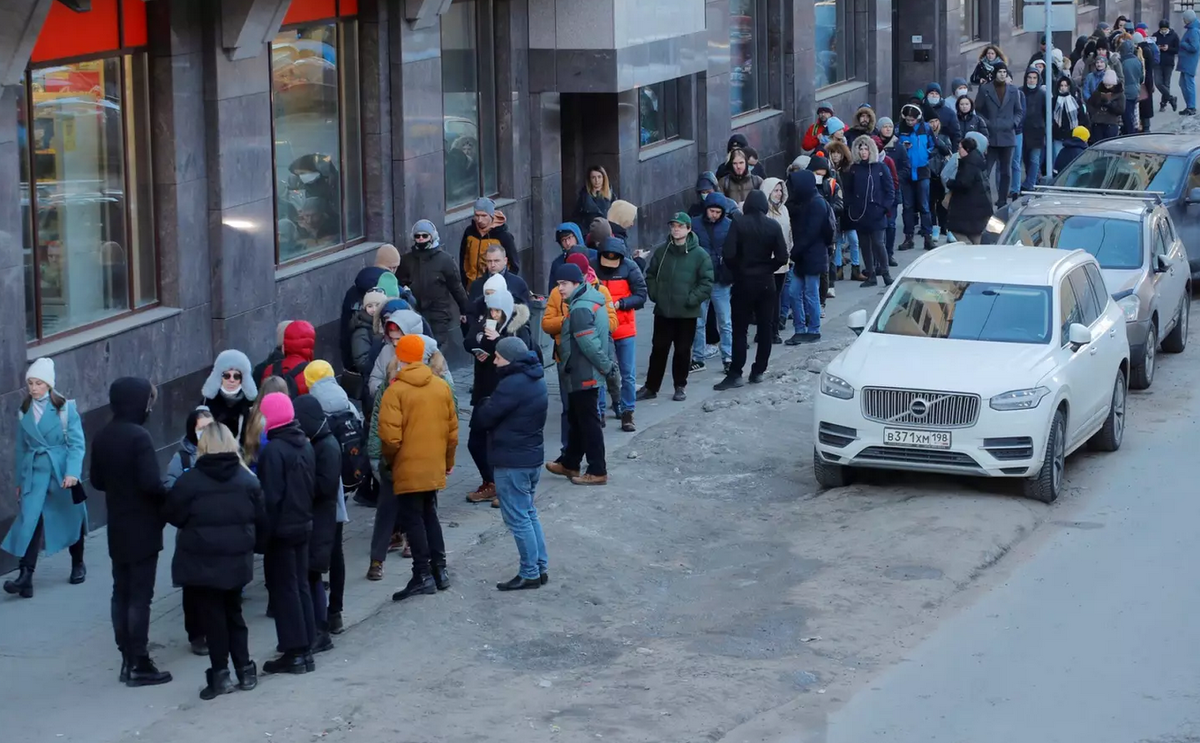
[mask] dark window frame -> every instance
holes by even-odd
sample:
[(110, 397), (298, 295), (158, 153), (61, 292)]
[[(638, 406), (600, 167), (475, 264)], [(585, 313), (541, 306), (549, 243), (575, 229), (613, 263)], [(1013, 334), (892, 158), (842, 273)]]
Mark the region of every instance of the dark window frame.
[[(674, 78), (647, 85), (637, 87), (638, 114), (639, 150), (644, 152), (683, 139), (683, 116), (681, 116), (681, 102), (684, 97), (684, 87), (686, 78)], [(663, 137), (643, 144), (641, 140), (642, 124), (641, 95), (644, 88), (658, 91), (659, 109), (663, 119)], [(673, 104), (668, 104), (670, 89), (674, 92)], [(673, 117), (674, 128), (673, 134), (669, 125)]]
[[(360, 165), (360, 192), (363, 203), (363, 235), (346, 241), (346, 176), (345, 157), (346, 127), (342, 70), (342, 61), (345, 51), (343, 27), (348, 24), (354, 24), (356, 28), (355, 38), (359, 40), (357, 16), (345, 16), (304, 22), (282, 26), (276, 34), (319, 25), (332, 25), (336, 27), (338, 62), (338, 126), (340, 194), (342, 202), (340, 206), (339, 226), (341, 242), (281, 262), (278, 228), (279, 219), (277, 169), (274, 94), (274, 73), (272, 66), (271, 42), (267, 42), (266, 62), (271, 82), (269, 99), (271, 140), (272, 208), (275, 221), (272, 228), (275, 269), (293, 266), (324, 257), (353, 247), (367, 241), (366, 228), (366, 171), (365, 134), (361, 118), (359, 124), (359, 151), (363, 161)], [(361, 109), (361, 57), (358, 66), (360, 75), (359, 86), (359, 97)], [(355, 55), (360, 50), (356, 46)]]
[[(770, 27), (772, 4), (769, 0), (747, 0), (753, 5), (752, 52), (752, 77), (755, 93), (755, 106), (738, 112), (732, 111), (733, 103), (732, 93), (730, 98), (731, 110), (731, 118), (735, 119), (776, 108), (771, 84), (771, 73), (773, 68), (770, 38)], [(731, 21), (733, 17), (733, 3), (738, 0), (729, 0)], [(732, 38), (730, 46), (732, 54)]]
[[(50, 334), (44, 333), (40, 263), (37, 259), (39, 232), (34, 148), (28, 145), (26, 166), (29, 174), (29, 225), (32, 255), (35, 338), (25, 340), (27, 348), (35, 347), (94, 329), (160, 307), (162, 300), (162, 261), (157, 238), (159, 224), (151, 187), (150, 216), (149, 250), (154, 259), (155, 299), (139, 307), (134, 299), (135, 285), (132, 259), (126, 262), (126, 285), (129, 309), (105, 318)], [(147, 73), (145, 77), (144, 103), (148, 104), (152, 92), (149, 71), (149, 52), (147, 47), (123, 47), (119, 49), (29, 64), (26, 68), (20, 94), (24, 100), (27, 118), (31, 118), (34, 111), (32, 88), (29, 82), (29, 74), (33, 71), (65, 66), (78, 63), (111, 59), (121, 59), (118, 77), (122, 100), (122, 186), (125, 190), (124, 209), (125, 238), (127, 246), (131, 244), (129, 237), (132, 232), (132, 213), (129, 201), (131, 169), (129, 154), (129, 123), (125, 116), (125, 93), (130, 88), (126, 66), (127, 58), (142, 54)], [(147, 171), (153, 173), (153, 149), (148, 147), (146, 155), (149, 160)], [(123, 15), (121, 21), (122, 39), (124, 32)], [(147, 126), (146, 137), (151, 135)]]
[[(466, 202), (450, 204), (443, 187), (444, 208), (446, 213), (456, 212), (471, 207), (475, 200), (482, 197), (495, 200), (501, 197), (500, 168), (500, 128), (498, 112), (499, 90), (499, 80), (497, 59), (496, 12), (494, 0), (475, 0), (475, 29), (474, 47), (476, 62), (475, 76), (477, 91), (476, 108), (478, 115), (476, 142), (478, 146), (477, 189), (478, 195)], [(495, 181), (494, 188), (489, 188), (485, 152), (485, 138), (493, 163)], [(446, 92), (444, 76), (439, 83), (443, 109), (442, 137), (444, 141), (444, 103)], [(445, 153), (443, 153), (443, 170), (445, 170)], [(441, 42), (439, 31), (439, 47)]]

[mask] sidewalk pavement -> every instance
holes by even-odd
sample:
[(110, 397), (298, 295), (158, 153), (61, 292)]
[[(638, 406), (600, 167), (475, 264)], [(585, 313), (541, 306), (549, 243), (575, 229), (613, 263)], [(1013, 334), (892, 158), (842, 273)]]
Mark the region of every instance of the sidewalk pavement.
[[(90, 534), (87, 545), (88, 581), (80, 586), (67, 585), (70, 563), (66, 551), (42, 559), (35, 576), (35, 597), (29, 601), (0, 593), (0, 696), (5, 706), (5, 740), (33, 743), (44, 741), (79, 741), (105, 743), (149, 725), (175, 708), (201, 703), (197, 696), (208, 660), (190, 654), (183, 627), (180, 590), (171, 586), (170, 565), (176, 530), (168, 526), (160, 559), (151, 628), (151, 652), (161, 667), (174, 673), (174, 683), (131, 691), (116, 682), (120, 659), (114, 645), (108, 608), (111, 584), (105, 529)], [(463, 408), (457, 463), (440, 503), (452, 574), (465, 551), (483, 542), (510, 539), (495, 508), (465, 503), (465, 494), (480, 481), (466, 448), (470, 374), (459, 374), (456, 383)], [(407, 581), (410, 563), (394, 553), (388, 558), (382, 583), (365, 580), (375, 511), (352, 505), (343, 538), (348, 570), (343, 614), (347, 630), (392, 606), (391, 594)], [(636, 421), (640, 432), (668, 421), (677, 413), (700, 406), (718, 394), (711, 387), (722, 378), (719, 362), (689, 379), (687, 402), (675, 403), (667, 395), (637, 404)], [(851, 337), (844, 321), (851, 311), (875, 307), (884, 288), (861, 289), (855, 281), (837, 283), (837, 297), (828, 301), (821, 348), (848, 343)], [(247, 588), (244, 612), (250, 631), (251, 654), (260, 664), (275, 655), (274, 623), (265, 617), (266, 597), (259, 558), (255, 570), (256, 580)], [(555, 371), (549, 367), (550, 407), (545, 434), (547, 459), (558, 452), (560, 405)], [(610, 463), (636, 456), (627, 450), (635, 435), (622, 432), (610, 415), (605, 442)], [(639, 340), (637, 350), (640, 385), (649, 358), (652, 308), (638, 311)], [(812, 349), (779, 345), (772, 352), (773, 367), (796, 361)], [(451, 592), (494, 591), (492, 583), (458, 580)], [(542, 479), (541, 498), (550, 490), (570, 491), (576, 487), (548, 475)], [(318, 673), (338, 662), (336, 651), (318, 657)], [(896, 253), (902, 268), (923, 251)], [(604, 488), (594, 488), (588, 495), (603, 498)], [(349, 667), (339, 667), (339, 678), (353, 673)]]

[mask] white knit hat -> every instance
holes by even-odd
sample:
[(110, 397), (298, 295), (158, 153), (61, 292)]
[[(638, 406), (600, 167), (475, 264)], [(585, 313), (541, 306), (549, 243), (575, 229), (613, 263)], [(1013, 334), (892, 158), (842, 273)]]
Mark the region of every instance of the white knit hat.
[(31, 365), (26, 375), (26, 379), (37, 379), (43, 381), (51, 388), (55, 388), (55, 367), (51, 358), (43, 357), (35, 360)]

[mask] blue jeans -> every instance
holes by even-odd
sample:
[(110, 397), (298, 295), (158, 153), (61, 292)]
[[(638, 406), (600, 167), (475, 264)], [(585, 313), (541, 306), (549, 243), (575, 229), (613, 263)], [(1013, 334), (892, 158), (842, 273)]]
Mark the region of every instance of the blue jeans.
[(794, 314), (794, 328), (796, 333), (819, 335), (821, 326), (820, 287), (820, 275), (798, 276), (792, 274), (789, 288)]
[(614, 341), (616, 353), (616, 359), (620, 369), (621, 379), (621, 394), (617, 413), (635, 410), (636, 386), (636, 336)]
[(1064, 147), (1063, 141), (1059, 140), (1054, 140), (1052, 144), (1052, 163), (1057, 161), (1058, 156)]
[(922, 234), (930, 235), (932, 228), (932, 219), (929, 206), (930, 184), (929, 178), (917, 181), (905, 180), (900, 183), (904, 196), (904, 232), (906, 239), (911, 239), (916, 231), (919, 219)]
[(1038, 181), (1043, 163), (1043, 148), (1031, 146), (1024, 151), (1024, 158), (1025, 178), (1021, 185), (1022, 190), (1032, 190)]
[[(853, 266), (861, 266), (861, 259), (859, 243), (857, 232), (850, 230), (846, 230), (841, 235), (838, 246), (834, 253), (834, 266), (840, 268), (843, 264), (843, 247), (848, 244), (850, 249), (850, 261)], [(789, 271), (789, 281), (794, 276)]]
[(1139, 121), (1138, 108), (1138, 100), (1127, 98), (1125, 102), (1125, 108), (1122, 120), (1122, 128), (1121, 133), (1125, 135), (1136, 133), (1138, 130), (1137, 126)]
[(713, 284), (711, 300), (707, 300), (701, 305), (692, 352), (693, 361), (704, 361), (707, 313), (710, 301), (714, 303), (719, 329), (720, 341), (719, 345), (722, 362), (730, 361), (732, 357), (731, 285)]
[(1014, 193), (1019, 189), (1022, 182), (1023, 148), (1023, 133), (1017, 133), (1015, 136), (1015, 144), (1012, 151), (1012, 155), (1010, 189), (1010, 193)]
[(1195, 75), (1181, 72), (1179, 82), (1180, 87), (1184, 100), (1185, 108), (1192, 109), (1196, 109), (1196, 92)]
[(518, 550), (520, 563), (519, 576), (528, 580), (536, 580), (547, 570), (548, 560), (543, 532), (534, 500), (535, 492), (539, 482), (541, 467), (515, 468), (495, 467), (496, 490), (503, 520), (513, 535)]

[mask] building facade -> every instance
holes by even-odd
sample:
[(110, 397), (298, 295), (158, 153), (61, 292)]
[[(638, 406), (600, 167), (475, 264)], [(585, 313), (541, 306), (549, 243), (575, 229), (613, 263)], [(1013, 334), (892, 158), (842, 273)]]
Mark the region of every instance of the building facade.
[[(782, 174), (821, 100), (846, 117), (863, 101), (888, 114), (924, 83), (969, 74), (984, 44), (994, 42), (1022, 61), (1036, 48), (1038, 31), (1020, 28), (1021, 0), (196, 0), (4, 0), (0, 13), (0, 422), (0, 532), (15, 514), (12, 442), (26, 364), (40, 355), (55, 358), (60, 390), (78, 402), (89, 436), (107, 419), (107, 385), (120, 375), (148, 376), (160, 386), (160, 401), (149, 427), (167, 457), (213, 358), (223, 348), (240, 348), (257, 361), (271, 350), (277, 321), (305, 318), (318, 327), (323, 357), (336, 360), (337, 315), (343, 293), (381, 242), (406, 247), (411, 224), (425, 217), (439, 226), (443, 248), (455, 254), (477, 196), (492, 196), (506, 216), (532, 287), (545, 286), (556, 224), (571, 216), (589, 165), (605, 167), (619, 196), (640, 207), (631, 242), (647, 248), (662, 240), (667, 216), (689, 205), (698, 173), (722, 162), (730, 133), (744, 133), (772, 174)], [(1082, 34), (1122, 13), (1153, 24), (1165, 12), (1160, 0), (1080, 0), (1077, 30)], [(103, 498), (91, 499), (92, 526), (104, 523)], [(1063, 32), (1054, 42), (1068, 52), (1075, 35)]]

